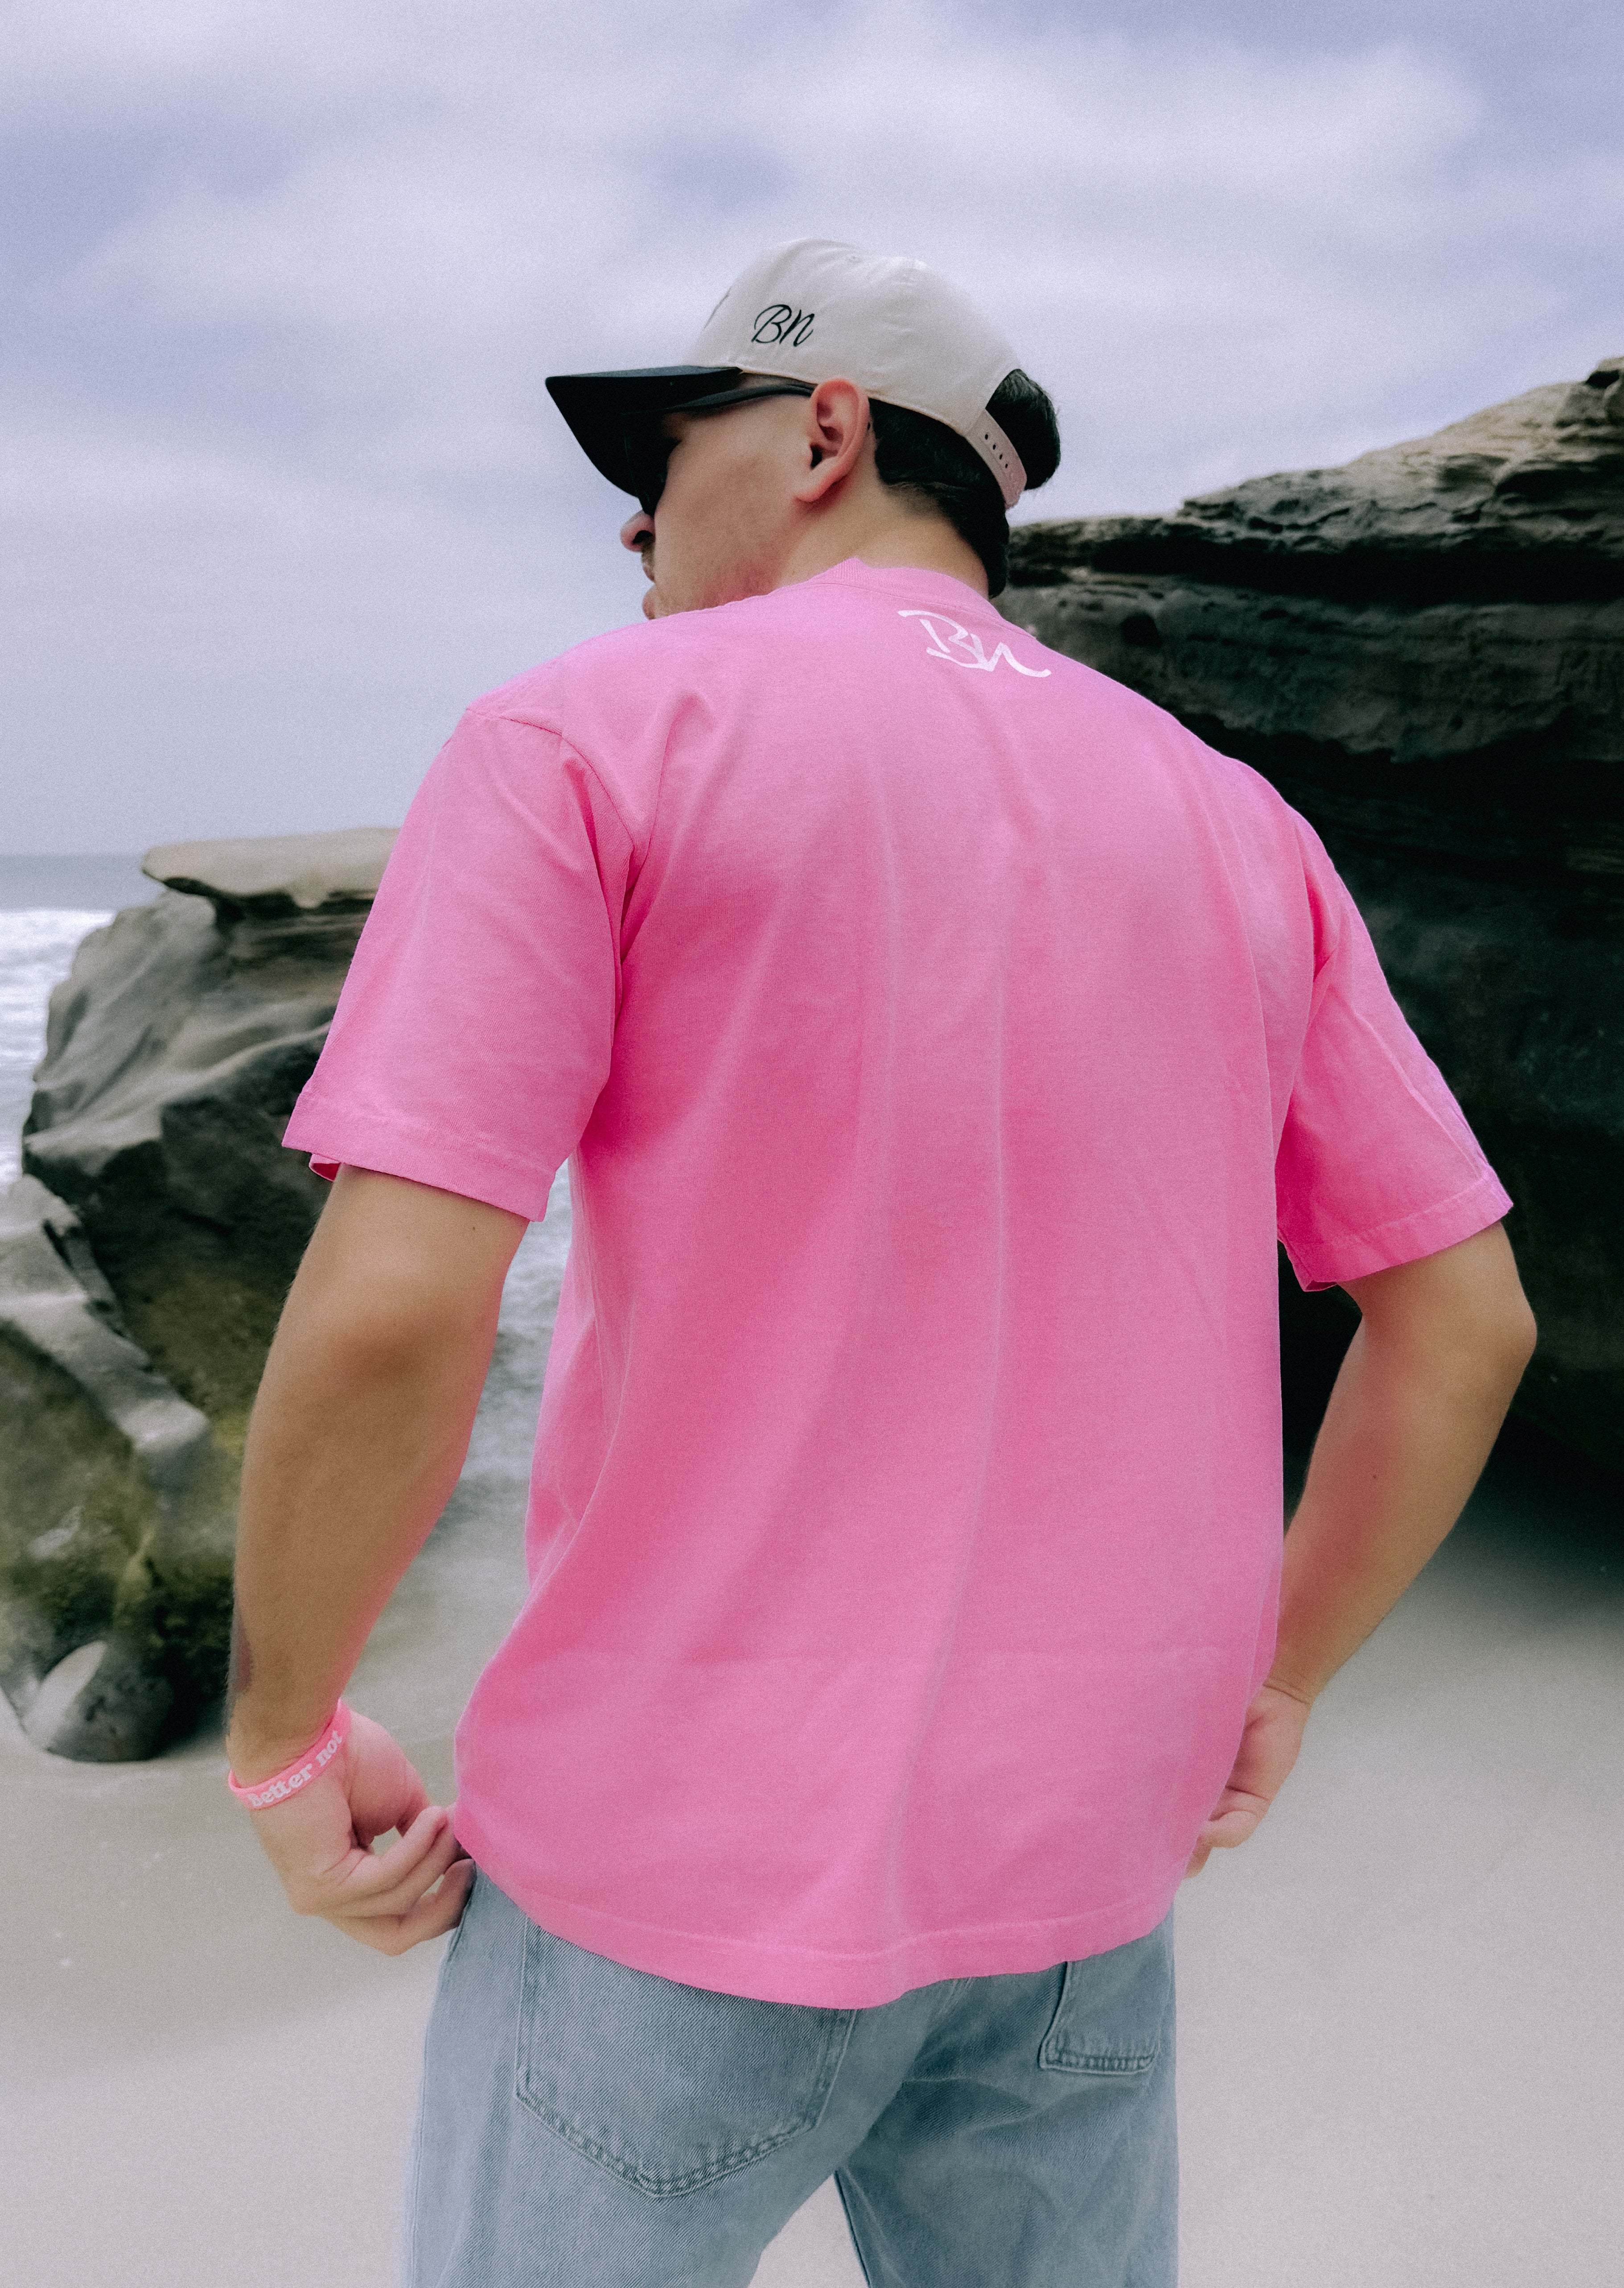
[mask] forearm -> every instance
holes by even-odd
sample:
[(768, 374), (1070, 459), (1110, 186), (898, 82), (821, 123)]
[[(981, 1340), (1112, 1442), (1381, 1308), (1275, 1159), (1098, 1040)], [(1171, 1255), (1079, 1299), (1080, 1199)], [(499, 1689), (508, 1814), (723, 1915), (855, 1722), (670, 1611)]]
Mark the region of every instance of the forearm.
[(345, 1345), (344, 1330), (297, 1327), (266, 1376), (245, 1457), (238, 1536), (231, 1722), (234, 1767), (243, 1778), (274, 1769), (308, 1743), (330, 1713), (377, 1617), (450, 1497), (464, 1457), (479, 1390), (447, 1389), (432, 1357), (378, 1362)]
[[(1440, 1291), (1430, 1266), (1405, 1266), (1412, 1308), (1370, 1308), (1342, 1362), (1286, 1545), (1278, 1645), (1269, 1681), (1310, 1701), (1400, 1599), (1453, 1526), (1489, 1456), (1532, 1345), (1532, 1323), (1517, 1287), (1476, 1315)], [(1492, 1235), (1484, 1235), (1463, 1267), (1432, 1263), (1481, 1278), (1499, 1272)]]
[(500, 1283), (448, 1295), (416, 1259), (367, 1227), (368, 1179), (360, 1179), (323, 1218), (288, 1300), (255, 1404), (244, 1459), (238, 1535), (229, 1750), (239, 1777), (259, 1777), (301, 1752), (324, 1724), (377, 1617), (450, 1497), (463, 1461), (495, 1333)]

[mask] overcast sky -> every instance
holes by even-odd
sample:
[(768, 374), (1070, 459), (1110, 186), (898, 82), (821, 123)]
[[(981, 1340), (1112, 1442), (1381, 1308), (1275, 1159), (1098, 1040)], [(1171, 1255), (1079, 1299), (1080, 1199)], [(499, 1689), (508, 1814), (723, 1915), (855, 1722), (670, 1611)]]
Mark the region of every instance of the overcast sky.
[(810, 0), (810, 4), (316, 0), (30, 0), (2, 7), (6, 246), (4, 258), (4, 849), (136, 850), (159, 840), (394, 822), (465, 703), (528, 664), (637, 613), (642, 576), (614, 540), (625, 504), (580, 457), (541, 387), (547, 371), (674, 361), (743, 261), (780, 237), (828, 234), (934, 262), (978, 298), (1060, 406), (1065, 462), (1020, 516), (1152, 509), (1252, 473), (1345, 459), (1624, 351), (1624, 10), (1506, 0), (1061, 4), (1061, 0)]

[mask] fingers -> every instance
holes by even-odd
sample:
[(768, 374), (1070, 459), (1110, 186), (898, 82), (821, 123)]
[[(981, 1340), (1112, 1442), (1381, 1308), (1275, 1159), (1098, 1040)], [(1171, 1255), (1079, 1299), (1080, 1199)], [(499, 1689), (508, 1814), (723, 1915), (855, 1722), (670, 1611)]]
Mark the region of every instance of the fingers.
[(447, 1814), (432, 1806), (410, 1831), (384, 1854), (362, 1854), (327, 1911), (350, 1917), (385, 1917), (407, 1912), (462, 1855)]
[[(1223, 1827), (1212, 1821), (1201, 1831), (1185, 1870), (1185, 1879), (1201, 1872), (1214, 1848), (1234, 1848), (1247, 1840), (1258, 1823), (1258, 1818), (1247, 1816), (1246, 1824)], [(1237, 1821), (1245, 1815), (1233, 1815)]]
[(358, 1839), (367, 1845), (394, 1827), (404, 1834), (431, 1802), (420, 1775), (387, 1731), (371, 1720), (355, 1715), (346, 1752), (345, 1782), (352, 1822)]
[(357, 1791), (351, 1797), (352, 1823), (358, 1840), (369, 1848), (378, 1837), (394, 1830), (403, 1837), (426, 1810), (434, 1808), (418, 1774), (407, 1764), (399, 1784), (381, 1799), (375, 1791)]
[(422, 1897), (409, 1911), (386, 1916), (352, 1917), (333, 1912), (326, 1918), (346, 1934), (384, 1954), (396, 1957), (416, 1944), (444, 1934), (455, 1927), (463, 1913), (474, 1871), (474, 1862), (463, 1856), (442, 1873), (438, 1889)]
[(343, 1863), (299, 1903), (301, 1911), (331, 1919), (386, 1917), (407, 1911), (446, 1871), (460, 1852), (447, 1812), (431, 1805), (388, 1849), (378, 1854), (354, 1846)]
[(1214, 1849), (1237, 1848), (1254, 1834), (1269, 1808), (1269, 1801), (1260, 1798), (1236, 1800), (1238, 1791), (1228, 1790), (1222, 1807), (1201, 1828), (1185, 1871), (1185, 1879), (1200, 1872)]
[(1292, 1770), (1299, 1754), (1310, 1709), (1301, 1699), (1267, 1684), (1262, 1688), (1248, 1708), (1243, 1736), (1238, 1753), (1232, 1784), (1271, 1800)]
[(283, 1834), (267, 1839), (291, 1904), (300, 1914), (327, 1917), (393, 1913), (415, 1902), (460, 1854), (447, 1810), (430, 1804), (387, 1850), (378, 1854), (362, 1846), (347, 1830), (343, 1847), (335, 1851), (289, 1848), (305, 1839)]
[[(323, 1919), (378, 1950), (393, 1954), (452, 1928), (460, 1918), (474, 1869), (453, 1833), (450, 1811), (431, 1802), (420, 1776), (386, 1728), (356, 1714), (344, 1752), (330, 1768), (295, 1797), (251, 1815), (295, 1911)], [(371, 1842), (392, 1828), (401, 1831), (387, 1850), (374, 1852)]]
[(1267, 1808), (1266, 1804), (1254, 1807), (1232, 1807), (1215, 1815), (1202, 1828), (1200, 1839), (1205, 1840), (1210, 1847), (1234, 1848), (1247, 1840), (1256, 1830)]
[(1310, 1705), (1295, 1694), (1267, 1683), (1259, 1690), (1247, 1708), (1243, 1734), (1229, 1780), (1211, 1816), (1199, 1831), (1185, 1871), (1186, 1879), (1200, 1872), (1214, 1848), (1235, 1848), (1254, 1834), (1296, 1762)]
[(391, 1956), (450, 1929), (459, 1919), (474, 1874), (474, 1863), (458, 1845), (445, 1811), (430, 1805), (408, 1833), (382, 1855), (357, 1850), (339, 1882), (324, 1887), (320, 1895), (295, 1903), (301, 1911), (326, 1920), (350, 1937)]

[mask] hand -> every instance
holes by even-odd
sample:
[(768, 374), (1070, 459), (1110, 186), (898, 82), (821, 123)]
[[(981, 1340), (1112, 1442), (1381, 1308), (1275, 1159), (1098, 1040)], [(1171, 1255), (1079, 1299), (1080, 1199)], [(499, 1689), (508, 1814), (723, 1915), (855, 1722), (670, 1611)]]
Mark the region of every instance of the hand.
[(1309, 1702), (1278, 1685), (1265, 1683), (1248, 1705), (1241, 1742), (1227, 1784), (1198, 1839), (1185, 1871), (1187, 1879), (1200, 1872), (1214, 1848), (1232, 1848), (1245, 1842), (1255, 1831), (1294, 1764), (1310, 1711)]
[[(249, 1815), (297, 1913), (321, 1917), (358, 1941), (392, 1956), (449, 1930), (459, 1920), (471, 1883), (474, 1864), (455, 1840), (449, 1811), (430, 1803), (420, 1776), (385, 1728), (356, 1713), (346, 1744), (325, 1772), (295, 1796)], [(399, 1831), (397, 1840), (380, 1855), (371, 1852), (373, 1839), (393, 1828)]]

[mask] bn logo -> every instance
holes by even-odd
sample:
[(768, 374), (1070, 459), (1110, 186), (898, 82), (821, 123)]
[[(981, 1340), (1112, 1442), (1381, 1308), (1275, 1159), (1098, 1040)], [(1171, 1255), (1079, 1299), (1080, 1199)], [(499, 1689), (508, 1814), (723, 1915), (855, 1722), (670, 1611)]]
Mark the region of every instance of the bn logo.
[(980, 637), (941, 613), (912, 609), (901, 611), (899, 616), (920, 620), (929, 640), (927, 656), (946, 660), (952, 663), (991, 673), (1002, 661), (1021, 675), (1034, 678), (1047, 678), (1052, 671), (1024, 667), (1012, 654), (1007, 642), (1000, 641), (989, 656)]
[(757, 314), (751, 339), (753, 344), (803, 346), (811, 335), (816, 314), (803, 312), (784, 303), (767, 306)]

